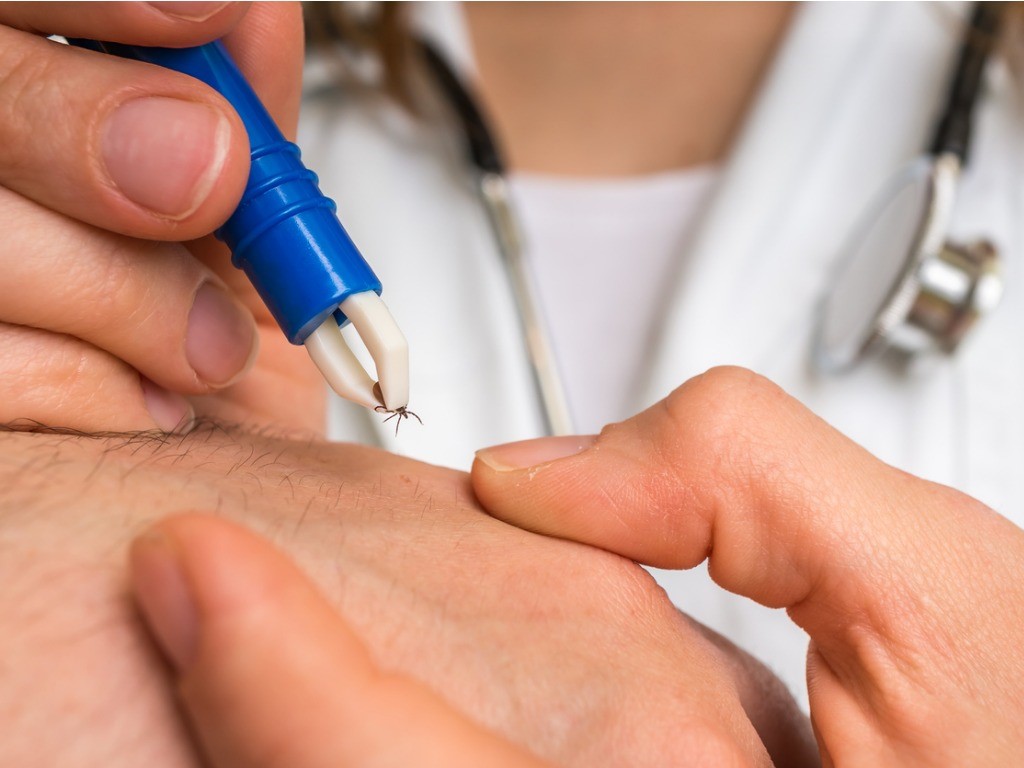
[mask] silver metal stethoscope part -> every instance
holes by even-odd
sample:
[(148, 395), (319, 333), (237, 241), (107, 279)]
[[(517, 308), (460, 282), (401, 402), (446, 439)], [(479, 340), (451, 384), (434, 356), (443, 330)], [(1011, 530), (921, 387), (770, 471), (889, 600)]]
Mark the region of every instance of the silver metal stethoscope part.
[(960, 160), (953, 154), (918, 159), (891, 181), (856, 229), (831, 279), (832, 289), (820, 305), (813, 357), (819, 371), (842, 374), (870, 355), (889, 347), (911, 355), (930, 352), (953, 353), (975, 322), (997, 304), (1003, 291), (997, 249), (985, 239), (960, 246), (946, 240), (960, 174)]
[(819, 371), (835, 373), (848, 371), (872, 353), (888, 348), (910, 355), (926, 352), (953, 353), (980, 317), (995, 307), (1003, 291), (997, 249), (985, 239), (958, 245), (947, 240), (961, 172), (969, 154), (974, 110), (981, 92), (986, 64), (998, 38), (1003, 10), (999, 3), (980, 2), (973, 4), (943, 108), (928, 152), (903, 170), (887, 185), (848, 241), (833, 278), (832, 287), (820, 305), (812, 357)]
[(555, 435), (568, 435), (574, 432), (566, 395), (550, 339), (543, 321), (531, 276), (524, 258), (521, 237), (509, 197), (506, 180), (498, 173), (481, 173), (478, 177), (478, 190), (488, 215), (497, 247), (503, 261), (518, 312), (537, 396), (542, 405), (548, 433)]

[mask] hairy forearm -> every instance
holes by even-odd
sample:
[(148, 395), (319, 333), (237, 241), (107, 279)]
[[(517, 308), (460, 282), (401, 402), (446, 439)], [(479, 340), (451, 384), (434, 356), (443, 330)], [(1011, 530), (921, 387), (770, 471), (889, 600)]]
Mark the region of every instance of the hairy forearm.
[[(187, 437), (0, 433), (0, 660), (0, 729), (0, 765), (189, 767), (194, 761), (186, 733), (178, 721), (164, 669), (133, 613), (124, 571), (127, 542), (158, 516), (184, 511), (213, 512), (244, 522), (285, 550), (315, 579), (386, 669), (399, 669), (425, 681), (468, 715), (551, 759), (566, 765), (666, 764), (677, 737), (693, 741), (695, 731), (748, 728), (743, 711), (745, 669), (681, 617), (645, 572), (625, 559), (580, 545), (549, 539), (508, 526), (480, 512), (463, 474), (359, 447), (205, 424)], [(782, 719), (800, 719), (792, 708)]]
[[(186, 437), (142, 434), (83, 435), (53, 430), (0, 433), (0, 614), (3, 618), (0, 700), (0, 763), (7, 765), (194, 765), (192, 753), (164, 682), (162, 665), (137, 621), (127, 590), (123, 555), (127, 542), (153, 519), (190, 508), (218, 512), (263, 530), (292, 551), (331, 588), (341, 584), (342, 545), (344, 521), (394, 513), (401, 499), (389, 497), (383, 470), (368, 484), (367, 460), (352, 449), (324, 446), (309, 438), (255, 433), (207, 422)], [(347, 481), (334, 474), (337, 466), (348, 467)], [(362, 468), (358, 479), (350, 470)]]

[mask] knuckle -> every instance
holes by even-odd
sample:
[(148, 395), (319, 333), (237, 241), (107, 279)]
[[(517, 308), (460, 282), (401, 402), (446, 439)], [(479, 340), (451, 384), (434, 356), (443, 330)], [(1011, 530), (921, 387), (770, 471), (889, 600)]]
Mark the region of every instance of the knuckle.
[(750, 415), (757, 405), (777, 394), (778, 388), (765, 378), (747, 369), (736, 367), (715, 367), (690, 380), (671, 393), (665, 402), (670, 414), (674, 420), (692, 420), (696, 418), (709, 421), (722, 418), (733, 419)]
[[(753, 513), (755, 488), (772, 487), (785, 468), (778, 449), (778, 436), (772, 422), (786, 396), (773, 383), (749, 370), (733, 367), (714, 368), (682, 385), (661, 402), (661, 413), (654, 415), (663, 426), (654, 426), (659, 438), (650, 442), (653, 471), (648, 471), (646, 492), (662, 510), (684, 510), (672, 517), (672, 538), (679, 543), (671, 555), (676, 563), (689, 568), (708, 557), (721, 520)], [(720, 551), (712, 564), (715, 571), (728, 564)]]
[(752, 445), (762, 445), (771, 440), (770, 430), (765, 429), (765, 417), (778, 410), (787, 398), (781, 389), (765, 378), (747, 369), (736, 367), (718, 367), (711, 369), (676, 389), (664, 401), (666, 416), (677, 432), (688, 437), (688, 451), (699, 453), (704, 459), (726, 461), (735, 456), (738, 450), (745, 450)]

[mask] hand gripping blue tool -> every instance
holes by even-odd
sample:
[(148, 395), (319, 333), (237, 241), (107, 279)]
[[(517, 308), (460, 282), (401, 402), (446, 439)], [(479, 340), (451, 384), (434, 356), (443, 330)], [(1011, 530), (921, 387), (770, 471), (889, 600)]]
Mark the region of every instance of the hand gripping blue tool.
[[(244, 271), (290, 342), (303, 345), (329, 384), (342, 397), (368, 407), (405, 413), (409, 395), (408, 343), (380, 296), (382, 285), (358, 251), (335, 214), (336, 205), (319, 190), (317, 176), (303, 165), (297, 145), (287, 141), (220, 41), (197, 47), (176, 49), (134, 46), (69, 38), (71, 45), (168, 68), (195, 77), (223, 95), (237, 111), (249, 135), (252, 168), (239, 206), (215, 235), (230, 247), (234, 266)], [(369, 376), (346, 343), (339, 329), (351, 321), (375, 363), (378, 383)]]

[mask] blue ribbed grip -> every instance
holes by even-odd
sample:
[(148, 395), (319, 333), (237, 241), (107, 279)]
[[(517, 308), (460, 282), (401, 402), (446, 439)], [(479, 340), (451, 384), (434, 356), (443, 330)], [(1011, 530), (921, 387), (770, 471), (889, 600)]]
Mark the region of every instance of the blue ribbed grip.
[[(291, 343), (300, 344), (350, 295), (371, 290), (381, 294), (381, 284), (338, 221), (334, 202), (319, 191), (317, 176), (303, 165), (297, 145), (286, 141), (279, 129), (219, 41), (193, 48), (173, 49), (133, 46), (74, 39), (71, 44), (131, 59), (151, 63), (195, 77), (218, 91), (232, 104), (248, 131), (251, 153), (251, 168), (245, 191), (236, 211), (215, 234), (231, 248), (233, 265), (243, 269)], [(339, 323), (346, 320), (338, 311)]]

